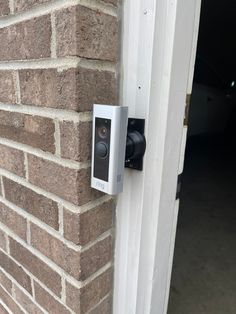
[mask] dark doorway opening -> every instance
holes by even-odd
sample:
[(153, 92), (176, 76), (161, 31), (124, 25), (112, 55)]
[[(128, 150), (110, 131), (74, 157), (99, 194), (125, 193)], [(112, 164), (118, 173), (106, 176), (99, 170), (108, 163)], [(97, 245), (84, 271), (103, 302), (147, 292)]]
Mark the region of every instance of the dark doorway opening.
[(182, 185), (172, 276), (169, 303), (168, 314), (236, 314), (236, 152), (236, 41), (234, 37), (236, 26), (236, 1), (230, 0), (203, 0), (202, 4), (198, 45), (193, 88), (190, 107), (188, 136)]

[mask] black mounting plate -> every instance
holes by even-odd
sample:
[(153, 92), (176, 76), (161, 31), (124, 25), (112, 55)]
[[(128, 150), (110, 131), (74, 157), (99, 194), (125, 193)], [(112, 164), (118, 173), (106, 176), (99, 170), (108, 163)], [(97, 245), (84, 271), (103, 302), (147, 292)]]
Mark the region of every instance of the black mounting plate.
[[(144, 136), (145, 128), (145, 119), (129, 118), (128, 121), (128, 133), (133, 131), (137, 131), (138, 132), (142, 135)], [(125, 162), (125, 167), (128, 168), (141, 171), (143, 170), (143, 156), (142, 156), (137, 159), (126, 159)]]

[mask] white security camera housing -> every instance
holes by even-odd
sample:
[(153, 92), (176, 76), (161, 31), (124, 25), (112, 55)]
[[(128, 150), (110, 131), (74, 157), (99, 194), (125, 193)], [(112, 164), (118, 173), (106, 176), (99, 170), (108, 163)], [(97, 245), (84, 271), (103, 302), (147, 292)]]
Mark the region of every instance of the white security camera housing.
[(123, 191), (123, 182), (125, 158), (128, 116), (128, 107), (105, 105), (101, 105), (95, 104), (93, 110), (93, 130), (92, 153), (91, 187), (111, 195), (115, 195)]

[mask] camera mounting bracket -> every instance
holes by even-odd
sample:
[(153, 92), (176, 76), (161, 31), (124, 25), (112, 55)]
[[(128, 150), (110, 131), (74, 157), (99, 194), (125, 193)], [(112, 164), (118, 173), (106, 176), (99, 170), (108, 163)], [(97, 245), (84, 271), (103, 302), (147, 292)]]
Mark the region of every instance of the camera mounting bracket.
[(145, 129), (145, 119), (128, 118), (128, 123), (127, 137), (126, 146), (125, 167), (128, 168), (141, 171), (143, 170), (143, 157), (145, 153), (146, 147), (146, 141), (144, 133)]

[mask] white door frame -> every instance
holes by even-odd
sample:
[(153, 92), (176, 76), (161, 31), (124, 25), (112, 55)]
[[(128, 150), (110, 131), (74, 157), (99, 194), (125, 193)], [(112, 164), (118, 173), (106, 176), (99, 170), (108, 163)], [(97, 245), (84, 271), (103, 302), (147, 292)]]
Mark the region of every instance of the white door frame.
[(195, 57), (200, 11), (200, 0), (124, 0), (123, 7), (123, 29), (122, 39), (123, 43), (121, 85), (121, 104), (129, 107), (129, 116), (146, 119), (146, 129), (147, 147), (143, 173), (126, 169), (124, 191), (118, 198), (116, 225), (115, 270), (113, 314), (166, 314), (167, 307), (178, 210), (178, 203), (175, 199), (180, 156), (186, 95), (191, 93), (192, 80)]

